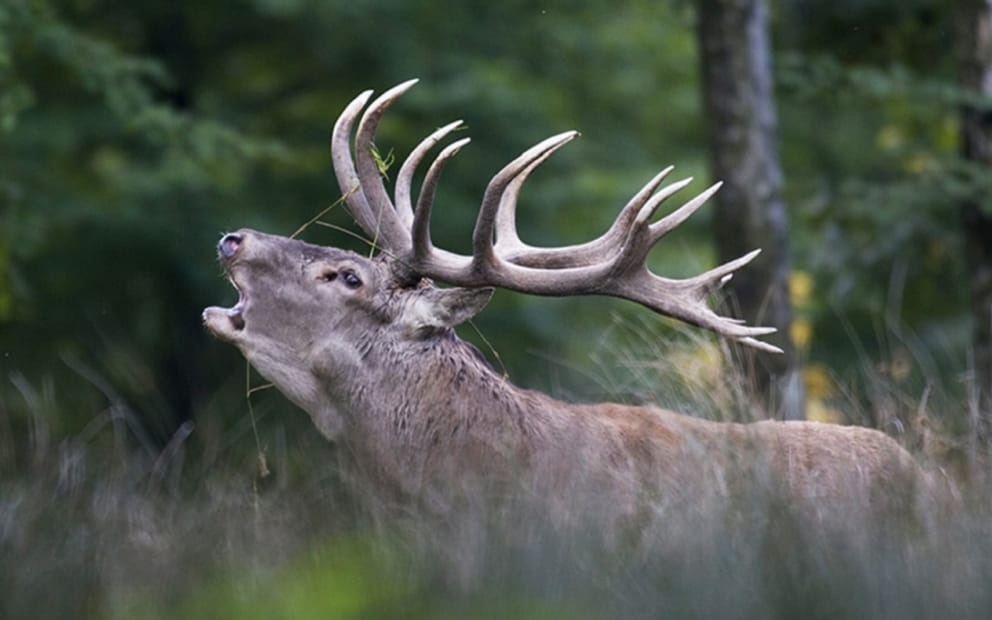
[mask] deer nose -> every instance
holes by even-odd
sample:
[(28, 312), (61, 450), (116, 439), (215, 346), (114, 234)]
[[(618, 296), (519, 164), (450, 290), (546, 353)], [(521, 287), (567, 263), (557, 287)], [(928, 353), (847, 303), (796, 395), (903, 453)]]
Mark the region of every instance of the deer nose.
[(234, 233), (230, 233), (225, 235), (224, 235), (218, 244), (218, 251), (223, 258), (230, 258), (237, 252), (241, 245), (244, 238), (242, 234)]

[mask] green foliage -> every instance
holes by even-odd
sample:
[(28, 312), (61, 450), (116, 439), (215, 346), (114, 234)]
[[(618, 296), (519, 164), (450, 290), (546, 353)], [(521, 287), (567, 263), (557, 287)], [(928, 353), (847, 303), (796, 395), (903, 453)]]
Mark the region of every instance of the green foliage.
[[(584, 136), (544, 165), (523, 190), (519, 220), (525, 241), (550, 245), (586, 240), (603, 231), (632, 193), (667, 163), (698, 179), (681, 199), (704, 187), (706, 119), (701, 116), (691, 2), (463, 2), (437, 6), (400, 0), (355, 1), (267, 0), (215, 3), (6, 0), (0, 4), (0, 482), (16, 479), (45, 444), (91, 431), (95, 420), (112, 419), (131, 430), (118, 439), (153, 461), (182, 439), (183, 422), (196, 422), (188, 453), (203, 473), (226, 448), (250, 461), (255, 449), (245, 414), (243, 361), (233, 349), (209, 340), (198, 323), (201, 308), (233, 299), (211, 255), (219, 232), (246, 225), (287, 235), (328, 208), (321, 222), (348, 227), (328, 165), (327, 134), (342, 105), (366, 87), (380, 91), (412, 76), (423, 81), (386, 116), (377, 143), (384, 163), (403, 155), (434, 127), (463, 117), (474, 141), (448, 167), (435, 210), (434, 238), (443, 248), (466, 251), (479, 200), (488, 178), (515, 155), (548, 135), (574, 127)], [(957, 112), (962, 103), (988, 111), (991, 103), (955, 88), (947, 1), (814, 3), (803, 0), (775, 5), (779, 124), (795, 266), (813, 286), (799, 313), (811, 332), (806, 361), (829, 370), (849, 401), (874, 400), (864, 367), (880, 367), (903, 396), (878, 419), (903, 421), (937, 381), (953, 393), (966, 366), (966, 280), (956, 205), (967, 199), (992, 210), (992, 174), (958, 157)], [(500, 292), (476, 323), (515, 382), (581, 398), (642, 399), (631, 369), (614, 363), (621, 338), (604, 317), (613, 316), (651, 344), (670, 335), (644, 309), (602, 299), (540, 299)], [(358, 538), (320, 551), (267, 584), (247, 584), (217, 571), (205, 592), (181, 603), (184, 612), (207, 615), (219, 608), (286, 617), (331, 595), (357, 614), (378, 612), (350, 594), (373, 587), (375, 565)], [(705, 209), (654, 251), (652, 268), (674, 277), (694, 274), (713, 264)], [(314, 434), (307, 420), (275, 393), (258, 397), (261, 443), (268, 452)], [(274, 467), (280, 501), (293, 496), (293, 476), (326, 456), (308, 443)], [(705, 388), (666, 386), (670, 405), (694, 408), (695, 396), (720, 384), (719, 368)], [(314, 242), (368, 249), (331, 228), (309, 226), (302, 236)], [(406, 603), (408, 591), (397, 585), (380, 602), (391, 612)], [(318, 592), (302, 587), (315, 582), (340, 584)], [(666, 368), (695, 362), (675, 355)], [(228, 473), (237, 481), (250, 467)], [(99, 453), (110, 441), (85, 449)], [(910, 371), (892, 370), (903, 359)]]
[(245, 577), (236, 573), (226, 574), (200, 588), (189, 600), (182, 603), (179, 609), (160, 616), (153, 611), (148, 614), (129, 609), (125, 617), (150, 619), (159, 617), (256, 619), (385, 618), (403, 615), (410, 617), (408, 608), (411, 592), (405, 590), (398, 581), (382, 578), (386, 568), (377, 561), (374, 548), (366, 542), (340, 537), (324, 548), (307, 554), (278, 574), (254, 584), (246, 583)]
[(814, 274), (817, 294), (811, 309), (816, 333), (811, 356), (842, 368), (855, 350), (881, 360), (913, 350), (914, 367), (923, 372), (961, 372), (962, 351), (968, 346), (966, 330), (954, 328), (966, 320), (967, 291), (958, 208), (967, 199), (990, 209), (989, 174), (959, 155), (957, 113), (962, 104), (988, 110), (992, 101), (954, 87), (952, 75), (926, 74), (896, 58), (886, 67), (847, 63), (831, 49), (784, 52), (778, 55), (784, 154), (789, 203), (793, 206), (796, 263)]

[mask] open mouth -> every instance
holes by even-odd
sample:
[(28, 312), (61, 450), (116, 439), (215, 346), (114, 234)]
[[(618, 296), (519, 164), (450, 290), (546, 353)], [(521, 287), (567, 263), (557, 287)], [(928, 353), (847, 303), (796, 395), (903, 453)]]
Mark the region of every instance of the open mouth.
[(247, 300), (246, 296), (242, 288), (235, 282), (233, 278), (228, 278), (232, 285), (238, 292), (239, 297), (237, 303), (232, 307), (226, 311), (227, 316), (233, 328), (237, 331), (242, 331), (245, 326), (244, 311)]
[(245, 309), (248, 302), (248, 298), (244, 289), (236, 280), (231, 270), (233, 257), (239, 250), (244, 238), (241, 234), (233, 233), (224, 236), (218, 245), (218, 255), (225, 268), (229, 282), (238, 292), (238, 299), (234, 306), (227, 308), (212, 306), (205, 309), (202, 315), (203, 321), (207, 328), (217, 336), (223, 338), (229, 338), (245, 329)]
[(246, 324), (244, 315), (247, 302), (247, 297), (244, 291), (233, 278), (229, 276), (229, 280), (238, 292), (239, 296), (236, 304), (229, 308), (214, 306), (208, 307), (203, 311), (202, 318), (205, 325), (214, 335), (223, 338), (229, 338), (245, 329)]
[(247, 300), (244, 290), (235, 279), (231, 270), (231, 261), (241, 249), (245, 239), (242, 233), (228, 233), (222, 237), (217, 246), (218, 255), (225, 267), (229, 282), (238, 292), (238, 301), (233, 307), (222, 311), (226, 316), (235, 331), (241, 331), (245, 328), (244, 311)]

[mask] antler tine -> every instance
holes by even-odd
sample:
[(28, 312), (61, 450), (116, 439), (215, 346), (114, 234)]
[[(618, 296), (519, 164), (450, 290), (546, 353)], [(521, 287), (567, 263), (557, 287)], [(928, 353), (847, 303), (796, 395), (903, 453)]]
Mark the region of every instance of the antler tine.
[(384, 246), (397, 253), (410, 246), (410, 239), (407, 231), (403, 226), (383, 183), (379, 164), (372, 155), (373, 143), (380, 119), (392, 103), (416, 84), (419, 80), (413, 79), (393, 87), (385, 92), (369, 105), (358, 124), (358, 129), (355, 135), (355, 161), (358, 167), (358, 175), (366, 198), (372, 206), (376, 218), (376, 231), (384, 240)]
[[(352, 129), (359, 114), (373, 94), (371, 90), (364, 91), (348, 104), (336, 122), (332, 131), (331, 146), (332, 164), (348, 209), (361, 228), (379, 245), (396, 251), (408, 246), (409, 242), (401, 227), (379, 177), (378, 169), (371, 155), (371, 135), (374, 131), (379, 117), (392, 101), (415, 84), (417, 80), (410, 80), (388, 91), (373, 103), (370, 112), (377, 111), (378, 116), (372, 117), (367, 112), (359, 126), (359, 135), (365, 132), (367, 141), (364, 149), (355, 144), (359, 171), (352, 153), (351, 142)], [(372, 207), (370, 200), (377, 206)]]
[(643, 207), (653, 196), (657, 196), (656, 191), (663, 181), (674, 169), (674, 165), (670, 165), (659, 172), (636, 193), (621, 210), (614, 222), (606, 232), (600, 238), (604, 244), (611, 240), (621, 238), (626, 235), (627, 231)]
[(516, 174), (503, 189), (495, 215), (495, 248), (500, 254), (513, 252), (522, 249), (534, 249), (521, 241), (516, 229), (516, 208), (520, 191), (524, 183), (532, 172), (541, 165), (554, 153), (575, 137), (581, 135), (576, 132), (570, 136), (568, 140), (557, 141), (553, 144)]
[(698, 294), (698, 300), (703, 301), (708, 295), (728, 282), (732, 277), (735, 271), (754, 260), (761, 252), (760, 247), (736, 259), (727, 262), (688, 280), (697, 286)]
[[(674, 166), (669, 165), (658, 173), (641, 188), (628, 202), (621, 210), (608, 230), (597, 239), (584, 245), (588, 246), (588, 250), (598, 254), (622, 242), (636, 222), (638, 216), (647, 202), (652, 199), (656, 200), (658, 204), (674, 192), (685, 186), (691, 179), (670, 185), (656, 193), (657, 189), (668, 175), (674, 170)], [(581, 247), (575, 249), (585, 249)]]
[(362, 188), (376, 218), (374, 231), (365, 231), (375, 238), (381, 237), (384, 242), (380, 244), (396, 253), (409, 247), (410, 241), (407, 230), (402, 226), (400, 219), (383, 183), (379, 165), (372, 153), (374, 136), (381, 117), (392, 103), (419, 81), (413, 78), (386, 91), (370, 104), (359, 123), (355, 139), (355, 159)]
[(503, 194), (508, 185), (533, 162), (539, 159), (548, 151), (553, 151), (578, 136), (579, 132), (569, 131), (548, 138), (527, 150), (511, 162), (492, 178), (485, 191), (472, 238), (473, 259), (487, 263), (494, 263), (496, 259), (493, 249), (495, 222)]
[[(652, 196), (640, 209), (635, 216), (632, 228), (644, 228), (646, 223), (654, 214), (663, 202), (688, 185), (694, 180), (691, 176), (664, 187)], [(663, 228), (666, 233), (676, 227), (691, 215), (703, 203), (695, 204), (691, 202), (653, 224), (647, 224), (648, 231), (654, 231), (656, 226)], [(663, 235), (658, 234), (658, 240)]]
[(511, 255), (526, 249), (531, 252), (540, 250), (521, 241), (517, 231), (517, 201), (520, 197), (520, 190), (530, 174), (548, 160), (556, 151), (581, 134), (576, 132), (567, 140), (563, 140), (554, 144), (517, 173), (504, 188), (499, 200), (499, 205), (496, 210), (496, 251), (501, 255)]
[[(683, 222), (704, 204), (707, 199), (722, 185), (717, 183), (695, 197), (685, 204), (657, 222), (649, 225), (648, 221), (661, 204), (692, 181), (691, 177), (664, 187), (651, 197), (639, 210), (630, 228), (630, 233), (620, 246), (618, 255), (614, 261), (617, 266), (617, 272), (631, 271), (638, 265), (646, 264), (647, 256), (655, 244), (666, 234)], [(722, 269), (720, 278), (753, 258), (750, 254), (745, 262), (733, 261), (694, 279), (701, 280)], [(728, 269), (724, 269), (729, 265), (736, 265)]]
[(464, 138), (445, 147), (439, 154), (428, 170), (422, 184), (411, 229), (414, 263), (424, 263), (435, 249), (430, 239), (430, 219), (433, 202), (440, 175), (448, 160), (458, 153), (458, 151), (470, 142), (470, 138)]
[(417, 145), (404, 162), (397, 175), (394, 193), (395, 207), (401, 223), (407, 229), (411, 229), (414, 217), (412, 202), (412, 180), (417, 168), (424, 157), (440, 140), (453, 131), (461, 127), (463, 121), (457, 120), (436, 130)]
[[(631, 201), (627, 207), (635, 206), (639, 207), (627, 225), (629, 232), (626, 239), (618, 239), (613, 245), (621, 247), (616, 262), (622, 268), (628, 268), (635, 263), (643, 263), (651, 249), (662, 237), (683, 222), (704, 204), (707, 199), (718, 189), (721, 183), (711, 187), (678, 209), (654, 224), (647, 223), (663, 202), (692, 182), (692, 176), (664, 187), (645, 201)], [(606, 234), (601, 239), (606, 246)]]
[(365, 106), (374, 91), (366, 90), (360, 94), (348, 104), (335, 123), (331, 138), (331, 150), (332, 164), (340, 189), (344, 196), (348, 210), (359, 225), (367, 234), (374, 235), (375, 225), (375, 217), (366, 199), (352, 159), (350, 139), (352, 127), (358, 115)]
[[(722, 181), (714, 184), (695, 197), (678, 209), (656, 222), (650, 225), (651, 243), (655, 243), (686, 220), (694, 213), (714, 194), (719, 190), (723, 183)], [(693, 179), (690, 177), (681, 184), (674, 184), (666, 188), (657, 194), (652, 199), (638, 215), (638, 220), (649, 218), (657, 206), (671, 195), (689, 183)], [(657, 201), (654, 207), (649, 209), (650, 203)], [(666, 193), (668, 189), (672, 190)]]
[(746, 345), (756, 349), (771, 353), (778, 354), (784, 353), (783, 349), (752, 337), (737, 338), (738, 343)]
[[(501, 206), (498, 215), (506, 218), (500, 229), (500, 219), (497, 220), (497, 248), (504, 259), (515, 264), (548, 269), (573, 267), (577, 265), (590, 265), (610, 258), (628, 235), (643, 207), (651, 199), (658, 204), (668, 196), (685, 186), (691, 179), (668, 186), (656, 194), (657, 188), (675, 167), (669, 166), (657, 174), (637, 192), (621, 210), (608, 230), (596, 239), (576, 245), (548, 248), (538, 248), (520, 241), (516, 234), (514, 219), (515, 209)], [(531, 170), (527, 169), (509, 186), (502, 200), (515, 202), (509, 207), (514, 207), (519, 187)], [(501, 241), (507, 235), (510, 240), (506, 242)]]

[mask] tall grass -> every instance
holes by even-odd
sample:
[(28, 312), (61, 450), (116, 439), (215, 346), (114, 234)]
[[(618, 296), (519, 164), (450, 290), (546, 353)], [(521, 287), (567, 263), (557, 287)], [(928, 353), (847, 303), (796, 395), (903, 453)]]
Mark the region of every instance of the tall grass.
[[(942, 408), (969, 406), (933, 378), (923, 393), (865, 369), (862, 386), (838, 386), (829, 404), (857, 421), (875, 420), (921, 456), (938, 478), (954, 479), (953, 491), (889, 531), (852, 512), (843, 539), (826, 535), (795, 518), (774, 488), (757, 476), (729, 502), (718, 494), (665, 504), (646, 516), (642, 528), (621, 544), (604, 544), (596, 526), (596, 496), (575, 497), (576, 522), (567, 527), (543, 518), (540, 508), (528, 503), (479, 503), (456, 525), (423, 521), (395, 506), (385, 506), (343, 475), (342, 455), (306, 424), (272, 422), (279, 416), (298, 421), (303, 417), (275, 396), (259, 410), (268, 422), (259, 429), (271, 474), (261, 477), (249, 428), (229, 430), (245, 440), (185, 427), (163, 448), (149, 449), (132, 424), (108, 411), (95, 415), (83, 432), (65, 439), (50, 434), (40, 411), (29, 441), (4, 440), (0, 476), (0, 618), (361, 618), (373, 617), (688, 618), (992, 618), (992, 492), (985, 457), (958, 432), (949, 430)], [(614, 329), (631, 336), (618, 355), (599, 349), (596, 371), (604, 396), (627, 401), (648, 401), (718, 419), (754, 417), (740, 380), (713, 366), (720, 355), (707, 338), (644, 338), (646, 326), (618, 323)]]

